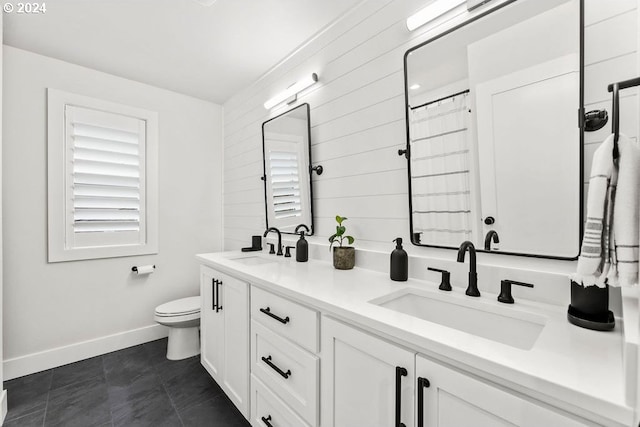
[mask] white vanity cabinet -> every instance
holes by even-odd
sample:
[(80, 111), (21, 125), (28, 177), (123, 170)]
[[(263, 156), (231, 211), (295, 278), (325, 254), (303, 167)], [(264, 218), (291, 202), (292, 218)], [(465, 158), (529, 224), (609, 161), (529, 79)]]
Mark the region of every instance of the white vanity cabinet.
[(232, 277), (205, 266), (201, 266), (201, 363), (245, 417), (249, 418), (249, 289), (248, 284)]
[(319, 423), (319, 376), (318, 337), (319, 314), (315, 310), (254, 286), (251, 287), (251, 423), (256, 427), (317, 427)]
[(322, 317), (322, 417), (322, 427), (386, 426), (400, 426), (396, 418), (407, 427), (414, 427), (414, 377), (415, 353), (327, 317)]
[(503, 388), (493, 385), (437, 363), (418, 354), (416, 358), (417, 420), (417, 427), (497, 427), (506, 426), (533, 427), (545, 426), (564, 427), (582, 427), (596, 424), (589, 424), (585, 421), (573, 418), (568, 414), (559, 412), (515, 394)]
[(565, 427), (582, 427), (595, 425), (526, 398), (514, 392), (445, 366), (385, 340), (327, 317), (322, 317), (322, 427), (378, 426), (435, 427), (498, 427), (502, 426), (537, 427), (542, 426)]

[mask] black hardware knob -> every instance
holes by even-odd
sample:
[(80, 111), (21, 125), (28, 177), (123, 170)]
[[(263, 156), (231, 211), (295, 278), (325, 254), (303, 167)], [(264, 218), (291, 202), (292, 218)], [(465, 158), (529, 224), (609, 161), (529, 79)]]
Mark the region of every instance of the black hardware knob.
[(274, 314), (270, 311), (270, 307), (265, 307), (267, 308), (260, 308), (259, 311), (280, 322), (280, 323), (287, 324), (290, 320), (290, 319), (287, 315), (284, 319)]
[(286, 246), (285, 249), (285, 253), (284, 257), (291, 257), (290, 249), (295, 248), (294, 246)]
[(318, 174), (316, 175), (321, 175), (323, 172), (323, 166), (319, 165), (312, 167), (310, 167), (311, 171), (314, 171)]
[(491, 225), (495, 223), (495, 218), (491, 216), (489, 216), (484, 219), (484, 223), (487, 225)]
[(401, 393), (402, 386), (401, 381), (402, 377), (408, 375), (407, 369), (402, 367), (396, 366), (396, 394), (395, 399), (396, 397), (395, 404), (395, 427), (405, 427), (405, 424), (401, 422), (401, 400), (402, 402)]
[(272, 419), (271, 415), (269, 415), (265, 418), (266, 417), (261, 417), (262, 422), (268, 427), (273, 427), (273, 426), (270, 422)]
[(497, 299), (500, 302), (509, 304), (513, 304), (514, 300), (511, 293), (511, 285), (515, 285), (532, 288), (535, 286), (532, 284), (510, 280), (506, 279), (501, 281), (501, 291)]
[(269, 254), (275, 254), (275, 245), (272, 243), (268, 243), (269, 247), (270, 247)]
[(450, 282), (450, 272), (445, 270), (434, 268), (428, 267), (428, 270), (438, 272), (442, 274), (441, 277), (441, 282), (439, 286), (439, 289), (445, 291), (451, 291), (452, 289)]
[(408, 153), (409, 153), (408, 149), (398, 149), (397, 153), (398, 153), (399, 157), (400, 156), (404, 155), (406, 159), (407, 157), (408, 159)]
[(288, 369), (286, 372), (281, 369), (272, 362), (272, 357), (273, 356), (269, 355), (265, 358), (265, 356), (261, 357), (262, 361), (284, 378), (287, 379), (291, 376), (292, 372)]

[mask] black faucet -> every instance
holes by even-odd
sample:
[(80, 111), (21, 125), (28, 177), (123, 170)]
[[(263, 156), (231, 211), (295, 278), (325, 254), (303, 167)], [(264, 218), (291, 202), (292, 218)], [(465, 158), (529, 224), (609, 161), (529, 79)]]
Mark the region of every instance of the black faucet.
[(270, 227), (264, 232), (263, 237), (266, 237), (269, 232), (276, 232), (278, 236), (278, 243), (277, 256), (281, 256), (283, 255), (282, 248), (282, 244), (281, 233), (278, 229), (274, 227)]
[(477, 280), (476, 257), (476, 251), (474, 246), (472, 242), (468, 241), (464, 241), (460, 246), (457, 256), (457, 262), (464, 263), (465, 255), (468, 249), (470, 256), (470, 268), (468, 276), (469, 280), (468, 282), (468, 286), (465, 293), (469, 296), (478, 297), (481, 295), (477, 287)]
[(486, 234), (484, 244), (484, 249), (488, 251), (491, 250), (491, 242), (493, 239), (493, 243), (497, 244), (499, 243), (499, 239), (498, 234), (495, 230), (491, 230)]

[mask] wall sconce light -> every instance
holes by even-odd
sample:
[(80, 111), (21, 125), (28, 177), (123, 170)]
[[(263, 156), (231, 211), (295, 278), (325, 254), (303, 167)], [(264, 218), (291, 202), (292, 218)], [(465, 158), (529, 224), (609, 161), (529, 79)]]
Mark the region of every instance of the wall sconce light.
[(270, 109), (281, 103), (285, 102), (290, 103), (294, 102), (297, 98), (297, 94), (300, 92), (316, 83), (318, 81), (318, 77), (316, 73), (312, 73), (311, 75), (304, 78), (295, 83), (285, 90), (273, 97), (266, 101), (264, 104), (265, 109)]
[(466, 0), (436, 0), (411, 16), (406, 20), (406, 24), (409, 31), (412, 31), (432, 21), (448, 12), (466, 2)]

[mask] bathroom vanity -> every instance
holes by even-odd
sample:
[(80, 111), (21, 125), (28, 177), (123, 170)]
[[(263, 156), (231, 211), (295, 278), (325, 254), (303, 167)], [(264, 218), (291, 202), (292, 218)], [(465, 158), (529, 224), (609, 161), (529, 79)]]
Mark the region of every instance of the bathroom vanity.
[[(304, 426), (312, 427), (401, 426), (410, 427), (467, 425), (471, 419), (474, 426), (516, 425), (521, 426), (632, 426), (634, 414), (631, 396), (627, 396), (625, 380), (633, 381), (633, 376), (624, 374), (622, 328), (605, 333), (578, 328), (566, 322), (566, 308), (519, 299), (512, 305), (498, 303), (495, 295), (484, 292), (481, 298), (468, 298), (458, 287), (452, 292), (440, 292), (436, 283), (412, 279), (402, 283), (392, 282), (386, 274), (358, 268), (348, 271), (336, 271), (330, 263), (312, 260), (306, 263), (262, 253), (225, 252), (197, 255), (202, 267), (202, 363), (252, 424), (259, 427)], [(224, 326), (209, 320), (225, 312)], [(216, 287), (215, 279), (224, 282)]]

